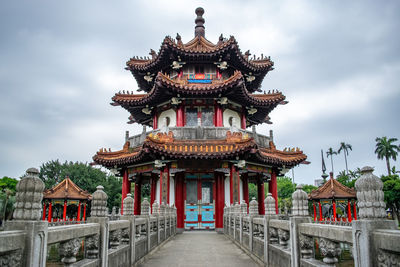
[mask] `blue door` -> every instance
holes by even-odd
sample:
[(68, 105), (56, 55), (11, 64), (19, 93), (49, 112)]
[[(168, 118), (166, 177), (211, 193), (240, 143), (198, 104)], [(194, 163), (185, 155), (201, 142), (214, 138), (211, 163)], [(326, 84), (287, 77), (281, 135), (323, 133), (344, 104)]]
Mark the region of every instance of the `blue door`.
[(185, 212), (185, 229), (214, 229), (215, 227), (214, 211), (213, 188), (213, 174), (197, 174), (186, 174), (186, 189)]

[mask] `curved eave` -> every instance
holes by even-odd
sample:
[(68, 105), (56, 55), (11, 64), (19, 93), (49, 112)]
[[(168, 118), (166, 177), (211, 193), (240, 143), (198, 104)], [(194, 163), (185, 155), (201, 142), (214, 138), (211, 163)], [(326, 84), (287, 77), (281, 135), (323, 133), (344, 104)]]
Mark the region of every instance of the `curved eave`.
[(231, 58), (228, 63), (237, 70), (241, 70), (247, 74), (251, 73), (255, 76), (255, 80), (251, 82), (245, 81), (249, 91), (253, 92), (258, 90), (266, 74), (273, 69), (274, 63), (268, 58), (256, 60), (250, 60), (242, 54), (238, 45), (234, 37), (232, 37), (227, 40), (218, 42), (218, 44), (214, 45), (203, 37), (197, 37), (185, 44), (178, 42), (167, 36), (164, 40), (158, 54), (151, 59), (142, 59), (132, 58), (126, 63), (127, 67), (126, 69), (130, 70), (142, 90), (146, 91), (150, 91), (154, 82), (147, 82), (142, 78), (148, 73), (153, 73), (164, 70), (170, 66), (173, 61), (170, 59), (171, 53), (181, 57), (185, 61), (207, 60), (216, 61), (222, 56), (230, 54)]
[(300, 151), (298, 152), (286, 152), (277, 150), (265, 149), (259, 149), (256, 154), (256, 158), (262, 162), (277, 166), (284, 168), (290, 168), (295, 166), (301, 163), (307, 159), (307, 156)]

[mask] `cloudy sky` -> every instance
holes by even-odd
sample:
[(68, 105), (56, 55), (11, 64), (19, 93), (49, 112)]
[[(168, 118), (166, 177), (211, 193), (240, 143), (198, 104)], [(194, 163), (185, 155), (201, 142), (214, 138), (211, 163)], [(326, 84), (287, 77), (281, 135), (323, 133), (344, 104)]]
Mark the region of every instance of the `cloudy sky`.
[[(129, 72), (124, 69), (126, 60), (135, 55), (146, 56), (151, 48), (157, 51), (164, 37), (180, 33), (184, 42), (193, 38), (195, 7), (205, 7), (206, 37), (215, 43), (222, 32), (225, 36), (234, 35), (243, 51), (250, 49), (253, 54), (270, 55), (275, 64), (275, 70), (269, 73), (263, 83), (263, 90), (278, 89), (286, 95), (289, 104), (277, 107), (270, 115), (273, 125), (258, 126), (256, 131), (267, 134), (273, 128), (276, 146), (282, 149), (287, 146), (300, 147), (312, 163), (295, 168), (295, 181), (310, 184), (321, 175), (320, 149), (338, 148), (341, 141), (354, 146), (349, 156), (349, 169), (369, 165), (375, 167), (377, 175), (386, 173), (384, 161), (378, 161), (374, 154), (375, 138), (383, 136), (400, 138), (400, 26), (400, 1), (153, 1), (0, 1), (0, 117), (0, 176), (20, 177), (28, 167), (38, 167), (44, 162), (56, 159), (89, 162), (100, 146), (116, 150), (122, 147), (126, 130), (139, 134), (142, 126), (126, 124), (128, 114), (123, 108), (110, 106), (111, 98), (117, 90), (137, 90), (137, 84)], [(345, 168), (343, 155), (334, 157), (335, 172)]]

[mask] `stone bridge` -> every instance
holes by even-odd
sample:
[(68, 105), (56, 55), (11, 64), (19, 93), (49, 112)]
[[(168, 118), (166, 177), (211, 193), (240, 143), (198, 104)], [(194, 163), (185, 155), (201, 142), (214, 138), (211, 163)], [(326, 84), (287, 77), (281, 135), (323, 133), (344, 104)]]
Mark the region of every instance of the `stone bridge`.
[(41, 221), (41, 203), (44, 184), (38, 177), (38, 171), (32, 168), (27, 170), (27, 175), (17, 184), (16, 207), (13, 221), (6, 222), (5, 231), (0, 231), (0, 266), (46, 266), (46, 262), (52, 250), (57, 249), (56, 254), (60, 259), (60, 263), (48, 263), (48, 266), (210, 266), (334, 266), (341, 257), (342, 251), (348, 251), (349, 262), (344, 266), (399, 266), (400, 258), (400, 232), (395, 222), (387, 219), (383, 199), (382, 183), (379, 178), (372, 174), (373, 168), (363, 167), (361, 176), (356, 184), (360, 220), (353, 221), (350, 226), (321, 224), (312, 222), (308, 212), (308, 196), (299, 186), (292, 196), (293, 209), (290, 218), (283, 218), (275, 213), (275, 200), (269, 195), (264, 201), (266, 215), (258, 215), (258, 201), (251, 200), (247, 214), (247, 205), (237, 205), (224, 208), (224, 230), (222, 234), (209, 231), (191, 231), (176, 235), (176, 208), (154, 204), (150, 215), (150, 204), (146, 200), (142, 202), (142, 215), (133, 216), (133, 200), (129, 194), (124, 200), (124, 215), (117, 220), (109, 220), (106, 204), (107, 196), (100, 185), (93, 194), (91, 216), (86, 223), (60, 226), (49, 226), (47, 221)]

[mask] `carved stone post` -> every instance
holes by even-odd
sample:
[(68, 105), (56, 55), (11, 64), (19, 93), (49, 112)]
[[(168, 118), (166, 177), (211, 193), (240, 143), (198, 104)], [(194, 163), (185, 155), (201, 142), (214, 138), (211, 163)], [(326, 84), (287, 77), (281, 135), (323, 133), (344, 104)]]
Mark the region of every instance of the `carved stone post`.
[(271, 193), (268, 193), (268, 194), (264, 201), (265, 212), (264, 221), (264, 262), (268, 267), (269, 257), (269, 245), (278, 242), (278, 234), (276, 229), (274, 228), (270, 228), (269, 225), (269, 221), (272, 219), (278, 219), (278, 217), (276, 213), (275, 203), (275, 199), (273, 198)]
[(150, 240), (150, 204), (146, 197), (144, 199), (141, 204), (141, 217), (145, 217), (146, 218), (147, 232), (146, 230), (147, 236), (147, 251), (150, 251), (151, 247)]
[[(89, 217), (87, 221), (90, 223), (96, 223), (100, 224), (99, 252), (100, 260), (100, 266), (105, 267), (108, 265), (108, 254), (109, 232), (109, 224), (108, 226), (109, 221), (107, 209), (107, 201), (108, 197), (106, 193), (103, 191), (104, 187), (100, 185), (95, 188), (97, 189), (92, 195), (91, 217)], [(95, 250), (95, 246), (92, 246), (92, 250)]]
[[(302, 190), (302, 186), (298, 185), (295, 192), (292, 195), (292, 200), (293, 206), (292, 211), (292, 215), (290, 218), (290, 234), (291, 256), (291, 266), (296, 267), (300, 267), (300, 258), (308, 258), (313, 252), (313, 245), (311, 237), (303, 236), (298, 232), (298, 225), (302, 223), (311, 223), (311, 218), (308, 211), (308, 196), (306, 192)], [(309, 242), (311, 239), (311, 243)]]
[(253, 219), (254, 217), (259, 215), (258, 204), (258, 203), (254, 197), (253, 197), (249, 204), (249, 249), (252, 253), (253, 249), (253, 238), (254, 234), (253, 223)]
[(129, 244), (129, 251), (130, 251), (129, 255), (130, 259), (129, 258), (130, 265), (128, 266), (132, 266), (135, 262), (135, 232), (136, 230), (134, 212), (134, 200), (131, 195), (132, 194), (128, 193), (126, 198), (123, 201), (123, 209), (124, 209), (122, 217), (121, 215), (121, 220), (127, 220), (131, 223), (128, 229), (124, 229), (122, 233), (122, 240), (123, 244)]
[(372, 243), (372, 234), (375, 229), (397, 229), (395, 221), (387, 220), (386, 217), (383, 188), (383, 183), (378, 177), (373, 174), (373, 168), (366, 166), (361, 169), (361, 177), (356, 181), (355, 186), (357, 193), (359, 212), (358, 216), (359, 220), (354, 220), (352, 223), (353, 247), (354, 265), (358, 267), (368, 267), (377, 266), (377, 251), (374, 251), (374, 247)]
[(43, 182), (39, 178), (39, 171), (34, 168), (29, 168), (26, 172), (25, 176), (21, 178), (16, 187), (16, 199), (14, 215), (14, 220), (5, 222), (5, 230), (21, 230), (25, 232), (25, 244), (22, 259), (23, 266), (46, 266), (46, 260), (48, 229), (48, 221), (41, 221), (42, 209), (42, 204), (43, 192), (45, 187)]
[(150, 214), (150, 204), (147, 199), (148, 198), (144, 198), (143, 202), (141, 204), (141, 215), (144, 215), (149, 216)]

